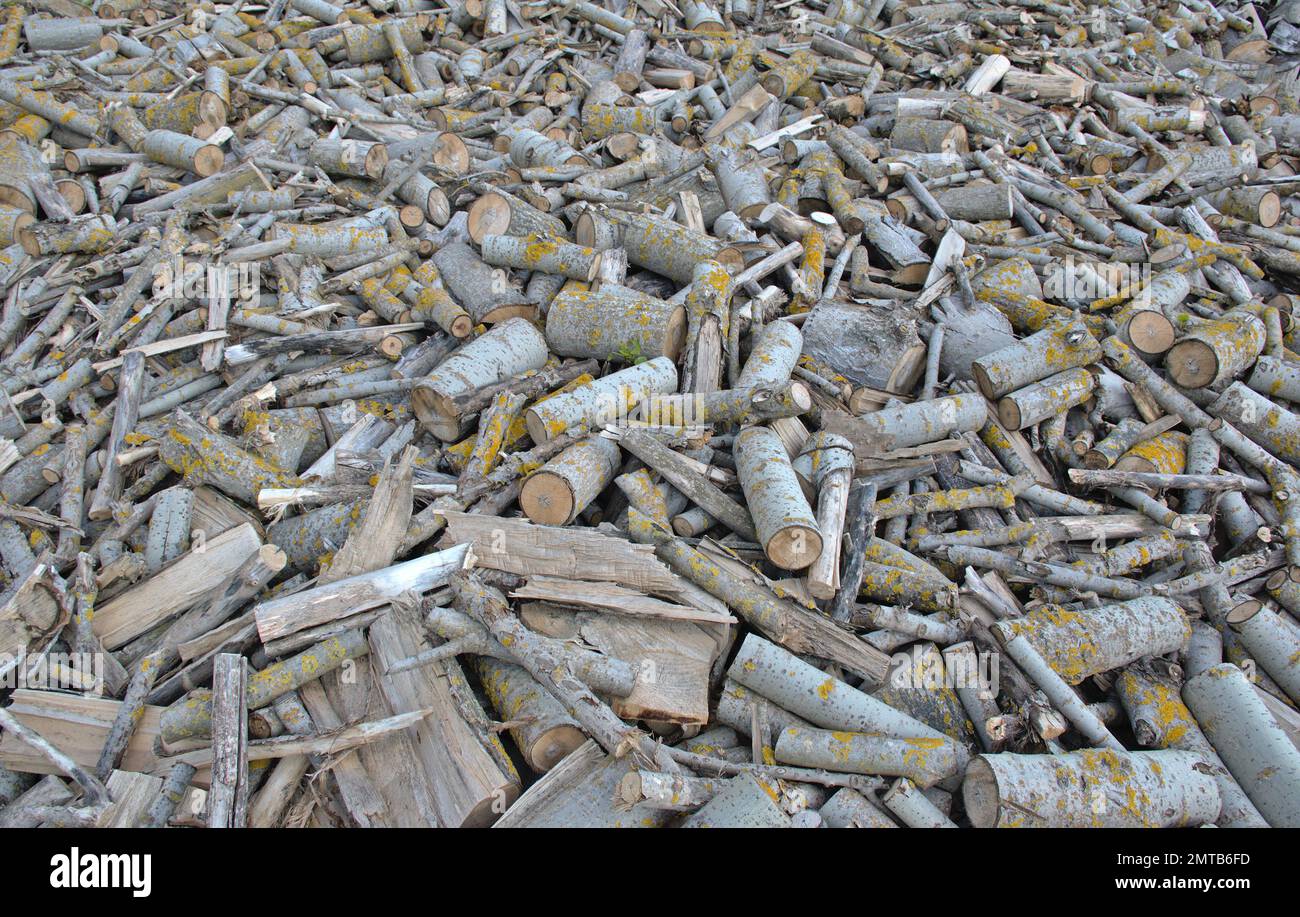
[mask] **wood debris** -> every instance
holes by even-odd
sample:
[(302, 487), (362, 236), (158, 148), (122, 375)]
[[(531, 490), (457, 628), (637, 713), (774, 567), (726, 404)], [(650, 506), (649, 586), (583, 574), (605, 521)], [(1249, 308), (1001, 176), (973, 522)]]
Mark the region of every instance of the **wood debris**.
[(923, 2), (888, 0), (479, 0), (82, 3), (17, 0), (0, 15), (0, 826), (1300, 827), (1300, 15), (1239, 0)]

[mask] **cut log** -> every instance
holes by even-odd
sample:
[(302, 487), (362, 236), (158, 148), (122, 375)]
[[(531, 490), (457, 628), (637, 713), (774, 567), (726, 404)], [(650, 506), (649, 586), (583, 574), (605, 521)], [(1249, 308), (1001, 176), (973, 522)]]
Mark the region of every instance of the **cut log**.
[(823, 540), (814, 515), (803, 495), (784, 447), (776, 434), (766, 427), (746, 427), (736, 436), (737, 471), (762, 546), (769, 560), (783, 569), (800, 570), (812, 564), (822, 552)]
[(675, 362), (684, 342), (687, 325), (685, 307), (623, 287), (603, 284), (599, 291), (581, 290), (564, 290), (552, 300), (546, 319), (546, 342), (558, 353), (564, 356), (617, 361), (630, 364), (663, 356)]
[(1258, 697), (1244, 674), (1236, 666), (1221, 663), (1188, 680), (1183, 689), (1185, 701), (1232, 775), (1271, 827), (1295, 826), (1300, 818), (1294, 795), (1286, 789), (1294, 785), (1300, 770), (1300, 751), (1286, 736)]
[[(1210, 824), (1218, 817), (1221, 802), (1214, 778), (1198, 769), (1202, 759), (1194, 753), (1177, 751), (1121, 752), (1086, 750), (1048, 757), (1010, 754), (984, 755), (973, 760), (961, 789), (968, 816), (976, 827), (1173, 827)], [(1112, 799), (1114, 785), (1123, 784), (1132, 790), (1126, 801)]]
[(522, 319), (504, 321), (457, 351), (412, 390), (411, 399), (412, 408), (422, 424), (444, 441), (454, 441), (460, 434), (459, 413), (451, 402), (455, 397), (531, 370), (539, 369), (545, 364), (547, 352), (546, 341), (533, 325)]
[(525, 482), (519, 496), (520, 506), (532, 522), (550, 525), (567, 525), (610, 484), (617, 473), (621, 452), (613, 441), (598, 435), (589, 437), (569, 447), (529, 477)]

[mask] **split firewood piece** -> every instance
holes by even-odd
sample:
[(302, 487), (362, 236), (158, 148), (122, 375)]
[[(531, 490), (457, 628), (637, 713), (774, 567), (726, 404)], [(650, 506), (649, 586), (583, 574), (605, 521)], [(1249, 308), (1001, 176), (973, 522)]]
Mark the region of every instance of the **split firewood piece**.
[(885, 656), (820, 616), (776, 595), (764, 587), (732, 573), (697, 550), (668, 534), (633, 508), (629, 510), (629, 526), (632, 531), (640, 531), (656, 544), (656, 554), (680, 574), (723, 601), (739, 616), (781, 644), (797, 652), (809, 652), (831, 659), (873, 682), (882, 681), (887, 665)]
[(448, 826), (480, 826), (492, 823), (503, 800), (507, 806), (519, 793), (519, 777), (495, 735), (478, 730), (487, 720), (476, 698), (459, 696), (458, 685), (464, 684), (464, 676), (456, 659), (444, 660), (437, 669), (419, 668), (399, 673), (388, 672), (388, 666), (416, 651), (422, 641), (418, 619), (410, 606), (400, 602), (370, 626), (369, 638), (379, 667), (378, 684), (390, 706), (396, 713), (431, 712), (412, 727), (417, 765), (429, 785), (439, 823)]
[(192, 544), (191, 549), (154, 575), (108, 600), (98, 603), (93, 618), (93, 632), (108, 650), (116, 650), (162, 623), (223, 590), (229, 577), (242, 567), (263, 545), (253, 525), (243, 524), (227, 531), (201, 544)]
[(858, 306), (826, 299), (816, 304), (800, 328), (803, 338), (801, 352), (817, 364), (832, 370), (856, 386), (868, 386), (889, 392), (906, 393), (914, 387), (924, 367), (923, 361), (918, 359), (926, 350), (918, 336), (915, 317), (902, 310)]
[[(344, 727), (317, 735), (281, 736), (247, 743), (246, 754), (250, 762), (282, 759), (304, 755), (321, 755), (340, 754), (354, 748), (374, 742), (410, 727), (429, 715), (429, 711), (414, 711)], [(209, 749), (176, 755), (173, 759), (192, 766), (202, 766), (211, 763), (213, 754)]]
[(677, 577), (656, 557), (652, 547), (585, 528), (559, 528), (537, 525), (515, 518), (493, 518), (448, 510), (445, 514), (450, 538), (457, 544), (469, 544), (477, 566), (522, 576), (545, 575), (577, 580), (618, 582), (643, 593), (672, 593), (678, 585)]
[(412, 509), (412, 486), (413, 466), (417, 453), (411, 446), (406, 448), (396, 464), (386, 463), (367, 506), (365, 517), (333, 558), (327, 570), (317, 578), (317, 584), (322, 586), (391, 565), (408, 528)]
[(714, 260), (697, 266), (686, 299), (688, 318), (682, 391), (711, 392), (722, 387), (723, 359), (726, 343), (730, 335), (731, 303), (736, 286), (726, 268)]
[[(23, 688), (14, 691), (11, 705), (5, 709), (17, 720), (46, 738), (88, 772), (93, 772), (121, 703), (114, 700)], [(122, 759), (121, 769), (145, 773), (164, 773), (167, 767), (157, 755), (154, 746), (160, 732), (161, 707), (146, 706)], [(33, 773), (63, 773), (61, 769), (39, 751), (23, 742), (16, 734), (7, 731), (0, 738), (0, 764), (8, 768)]]
[(217, 656), (214, 664), (212, 718), (213, 744), (212, 782), (208, 797), (208, 827), (235, 828), (246, 826), (248, 815), (249, 780), (247, 749), (248, 711), (245, 701), (245, 685), (248, 661), (238, 654), (222, 653)]
[(541, 600), (567, 606), (591, 608), (621, 614), (670, 620), (693, 621), (723, 624), (735, 623), (735, 619), (728, 615), (688, 606), (679, 605), (639, 593), (617, 585), (565, 580), (542, 576), (534, 576), (523, 586), (511, 591), (511, 597)]
[(38, 753), (60, 772), (72, 778), (84, 792), (86, 804), (91, 807), (106, 805), (111, 799), (110, 794), (102, 782), (71, 757), (55, 746), (40, 733), (20, 721), (9, 710), (0, 708), (0, 723), (6, 733)]
[[(424, 626), (447, 642), (388, 665), (387, 672), (396, 673), (468, 653), (481, 656), (490, 656), (506, 662), (514, 662), (515, 658), (507, 649), (495, 643), (482, 624), (454, 609), (435, 607), (428, 612)], [(557, 642), (556, 648), (566, 659), (573, 673), (596, 692), (613, 697), (627, 697), (636, 686), (636, 670), (621, 659), (599, 653), (569, 641)]]
[(561, 657), (556, 655), (550, 645), (524, 627), (517, 617), (510, 612), (508, 604), (498, 591), (481, 583), (473, 573), (465, 573), (453, 580), (453, 586), (468, 613), (488, 627), (497, 641), (509, 646), (524, 668), (577, 719), (585, 731), (611, 754), (630, 750), (667, 773), (681, 773), (682, 769), (644, 733), (622, 721), (580, 681), (574, 677)]
[(683, 820), (681, 827), (688, 828), (785, 828), (792, 827), (790, 816), (785, 813), (772, 798), (773, 792), (756, 777), (744, 774), (732, 778), (706, 803)]
[(16, 667), (27, 652), (36, 650), (68, 620), (61, 594), (63, 584), (52, 567), (43, 563), (37, 563), (19, 577), (0, 605), (0, 649), (4, 654), (6, 667)]
[(732, 106), (708, 128), (702, 138), (707, 142), (718, 140), (737, 126), (751, 121), (775, 99), (762, 85), (755, 85), (738, 98)]
[[(712, 667), (720, 648), (725, 646), (729, 632), (726, 628), (708, 627), (691, 621), (628, 615), (597, 613), (586, 610), (571, 612), (554, 606), (525, 604), (520, 610), (524, 624), (559, 640), (580, 638), (610, 657), (637, 660), (637, 679), (630, 693), (612, 699), (611, 708), (619, 717), (629, 720), (639, 719), (660, 724), (661, 728), (671, 723), (687, 726), (701, 726), (709, 720), (709, 683)], [(607, 586), (600, 591), (613, 591)]]
[(143, 705), (163, 663), (163, 656), (159, 653), (151, 653), (141, 660), (126, 690), (96, 768), (96, 776), (105, 781), (117, 768), (143, 711)]
[(525, 792), (497, 823), (494, 827), (573, 827), (578, 825), (610, 827), (649, 828), (666, 826), (673, 813), (648, 806), (641, 806), (629, 811), (619, 804), (618, 788), (625, 776), (637, 768), (634, 761), (605, 753), (595, 741), (589, 740), (543, 776)]
[(147, 572), (156, 574), (165, 563), (175, 559), (187, 549), (190, 537), (193, 502), (193, 490), (178, 486), (165, 490), (159, 494), (150, 519), (144, 556)]

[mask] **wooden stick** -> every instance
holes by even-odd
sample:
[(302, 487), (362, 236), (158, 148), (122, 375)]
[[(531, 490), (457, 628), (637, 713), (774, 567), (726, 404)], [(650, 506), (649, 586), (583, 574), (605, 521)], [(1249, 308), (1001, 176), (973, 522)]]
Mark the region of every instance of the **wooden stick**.
[(246, 825), (249, 787), (247, 740), (248, 713), (245, 698), (246, 660), (237, 654), (222, 653), (215, 658), (214, 675), (212, 786), (208, 798), (208, 828), (238, 828)]

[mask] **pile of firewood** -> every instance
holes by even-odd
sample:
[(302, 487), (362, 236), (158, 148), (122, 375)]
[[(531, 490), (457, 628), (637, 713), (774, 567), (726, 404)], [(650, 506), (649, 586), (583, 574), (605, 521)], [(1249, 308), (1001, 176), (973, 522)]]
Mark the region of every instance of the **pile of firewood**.
[(0, 586), (0, 826), (1300, 826), (1300, 163), (1296, 4), (1271, 11), (1233, 0), (923, 2), (919, 0), (307, 0), (188, 4), (167, 0), (19, 0), (0, 9)]

